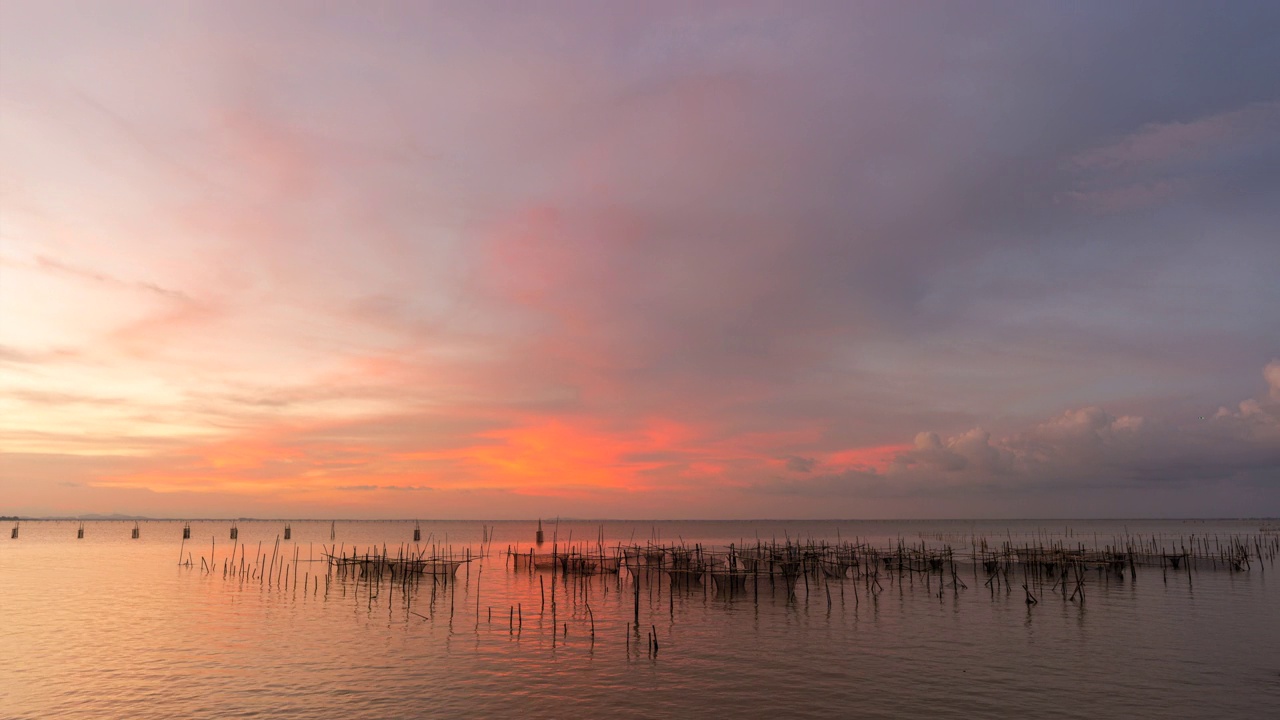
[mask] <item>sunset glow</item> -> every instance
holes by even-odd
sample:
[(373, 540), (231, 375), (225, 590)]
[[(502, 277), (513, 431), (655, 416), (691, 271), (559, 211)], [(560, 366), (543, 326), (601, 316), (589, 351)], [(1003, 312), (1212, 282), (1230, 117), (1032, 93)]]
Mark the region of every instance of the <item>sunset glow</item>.
[(375, 12), (351, 3), (4, 3), (0, 28), (0, 514), (132, 513), (174, 517), (857, 517), (1246, 515), (1280, 510), (1280, 118), (1275, 38), (1253, 37), (1222, 54), (1213, 17), (1159, 29), (1140, 47), (1091, 27), (1129, 27), (1126, 4), (1022, 8), (887, 3), (816, 5), (551, 3), (543, 7), (406, 3)]

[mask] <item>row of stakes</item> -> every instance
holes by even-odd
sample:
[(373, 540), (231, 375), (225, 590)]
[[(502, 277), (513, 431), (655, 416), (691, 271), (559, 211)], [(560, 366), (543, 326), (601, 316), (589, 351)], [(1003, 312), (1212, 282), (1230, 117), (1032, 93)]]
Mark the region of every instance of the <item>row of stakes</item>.
[[(131, 531), (131, 539), (139, 539), (140, 535), (140, 528), (136, 521)], [(16, 523), (11, 531), (11, 539), (18, 539), (20, 532), (20, 524)], [(80, 523), (77, 528), (77, 539), (83, 539), (85, 535), (84, 523)], [(184, 526), (183, 539), (189, 539), (190, 535), (189, 526)], [(235, 537), (234, 530), (233, 537)]]
[[(413, 539), (416, 543), (421, 541), (421, 529), (419, 524), (415, 522), (413, 533)], [(191, 529), (189, 523), (184, 523), (182, 534), (182, 539), (191, 539)], [(140, 527), (136, 521), (131, 531), (131, 539), (140, 539)], [(11, 531), (11, 539), (19, 539), (20, 525), (16, 522)], [(230, 529), (230, 539), (238, 540), (238, 526), (233, 523)], [(291, 525), (286, 524), (284, 528), (283, 540), (291, 540)], [(77, 530), (77, 539), (83, 539), (85, 532), (84, 523), (79, 523)], [(336, 537), (335, 525), (331, 524), (330, 540)]]
[[(19, 537), (20, 525), (16, 522), (11, 531), (11, 539), (18, 539)], [(84, 539), (84, 527), (83, 523), (80, 523), (77, 529), (77, 539)], [(132, 532), (132, 538), (136, 540), (139, 536), (139, 528), (136, 522)]]

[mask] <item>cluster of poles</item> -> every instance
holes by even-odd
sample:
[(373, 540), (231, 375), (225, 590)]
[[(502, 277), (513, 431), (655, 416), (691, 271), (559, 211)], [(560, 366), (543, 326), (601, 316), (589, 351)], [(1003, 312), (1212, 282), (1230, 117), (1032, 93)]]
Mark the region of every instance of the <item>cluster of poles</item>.
[[(421, 540), (421, 528), (415, 524), (413, 540), (394, 547), (334, 544), (308, 545), (305, 558), (300, 544), (282, 547), (292, 533), (288, 524), (268, 549), (260, 540), (251, 555), (232, 523), (230, 550), (220, 556), (215, 536), (208, 557), (188, 547), (192, 529), (184, 523), (178, 565), (233, 581), (309, 597), (339, 593), (373, 607), (385, 597), (390, 610), (398, 597), (407, 616), (429, 621), (446, 613), (452, 629), (458, 605), (456, 592), (461, 568), (466, 568), (464, 600), (464, 613), (473, 609), (475, 629), (494, 624), (494, 611), (482, 589), (486, 560), (502, 557), (503, 572), (526, 573), (537, 578), (537, 625), (544, 633), (549, 623), (552, 646), (569, 640), (571, 621), (594, 649), (597, 633), (594, 603), (608, 602), (630, 617), (625, 630), (628, 657), (641, 652), (656, 660), (660, 646), (655, 617), (665, 609), (674, 623), (676, 599), (698, 592), (723, 601), (770, 596), (792, 602), (802, 586), (806, 603), (825, 594), (828, 611), (851, 590), (855, 609), (864, 597), (875, 603), (888, 585), (921, 585), (940, 598), (970, 589), (966, 577), (995, 596), (1021, 590), (1029, 611), (1052, 592), (1064, 601), (1084, 604), (1089, 583), (1135, 582), (1139, 571), (1160, 570), (1163, 582), (1193, 580), (1201, 572), (1265, 573), (1280, 552), (1280, 535), (1274, 533), (1172, 536), (1127, 534), (1086, 540), (1069, 536), (1024, 540), (927, 536), (881, 544), (859, 540), (760, 540), (716, 546), (682, 542), (605, 543), (603, 529), (594, 540), (525, 547), (510, 546), (495, 555), (492, 528), (485, 527), (479, 547)], [(507, 607), (509, 635), (520, 639), (525, 625), (524, 600)], [(79, 524), (76, 537), (84, 538), (84, 525)], [(136, 522), (130, 536), (140, 536)]]

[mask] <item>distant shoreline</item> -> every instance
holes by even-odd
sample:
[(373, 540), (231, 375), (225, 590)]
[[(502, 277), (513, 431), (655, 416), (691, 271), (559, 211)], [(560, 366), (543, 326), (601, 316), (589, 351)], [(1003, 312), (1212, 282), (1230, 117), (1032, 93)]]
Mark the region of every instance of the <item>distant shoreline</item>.
[(875, 519), (871, 518), (743, 518), (729, 519), (683, 518), (537, 518), (503, 519), (481, 518), (369, 518), (347, 517), (302, 518), (296, 517), (157, 517), (118, 514), (106, 515), (88, 514), (76, 516), (0, 516), (0, 521), (31, 522), (54, 521), (241, 522), (363, 522), (386, 523), (414, 522), (425, 523), (521, 523), (541, 521), (545, 523), (692, 523), (803, 523), (807, 522), (890, 523), (979, 523), (1022, 522), (1167, 522), (1280, 521), (1280, 516), (1216, 517), (1083, 517), (1061, 518), (902, 518)]

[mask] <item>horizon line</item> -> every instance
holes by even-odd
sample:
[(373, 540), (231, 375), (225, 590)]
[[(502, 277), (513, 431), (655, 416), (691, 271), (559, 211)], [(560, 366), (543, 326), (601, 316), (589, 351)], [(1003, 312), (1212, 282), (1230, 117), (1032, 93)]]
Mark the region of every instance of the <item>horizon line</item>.
[(1007, 521), (1028, 522), (1052, 522), (1075, 521), (1091, 522), (1146, 521), (1235, 521), (1280, 520), (1280, 515), (1268, 516), (1220, 516), (1076, 517), (1002, 517), (980, 518), (951, 517), (943, 518), (916, 517), (884, 518), (773, 518), (765, 517), (743, 518), (618, 518), (566, 517), (494, 518), (425, 518), (299, 517), (160, 517), (139, 515), (86, 513), (81, 515), (26, 516), (18, 515), (0, 515), (0, 521), (61, 521), (65, 520), (92, 521), (148, 521), (165, 522), (188, 521), (265, 522), (285, 521), (290, 522), (457, 522), (461, 523), (558, 522), (660, 522), (664, 523), (679, 522), (769, 522), (773, 523), (800, 522), (997, 522)]

